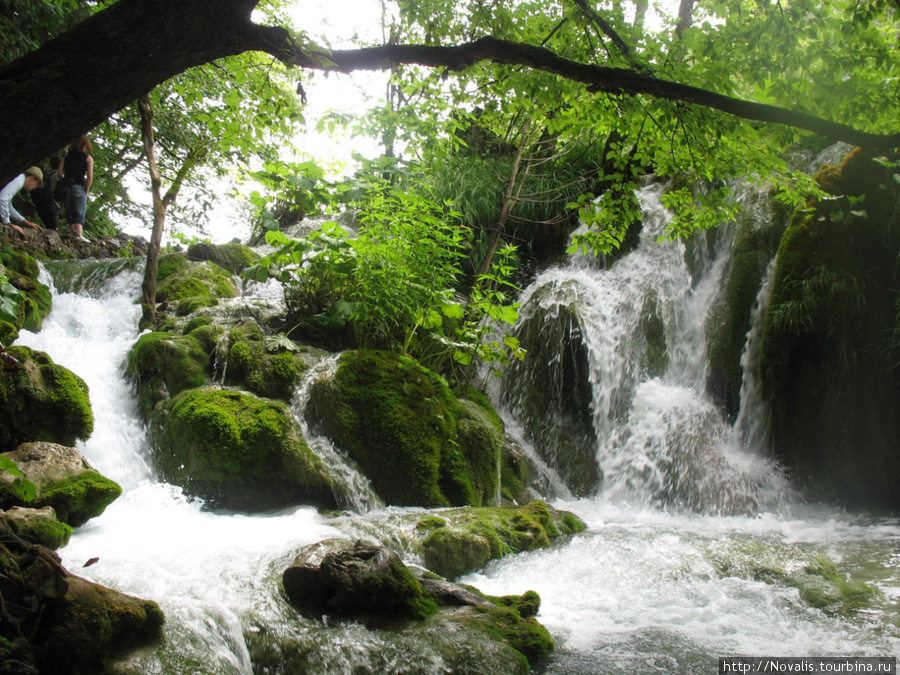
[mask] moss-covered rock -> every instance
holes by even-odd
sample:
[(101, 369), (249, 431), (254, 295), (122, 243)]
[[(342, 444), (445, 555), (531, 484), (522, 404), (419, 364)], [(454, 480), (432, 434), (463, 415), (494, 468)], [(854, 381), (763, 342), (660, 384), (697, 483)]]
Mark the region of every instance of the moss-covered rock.
[[(392, 634), (412, 634), (419, 646), (427, 644), (429, 651), (436, 652), (452, 672), (478, 673), (483, 672), (528, 673), (531, 665), (548, 656), (555, 647), (548, 631), (534, 619), (540, 607), (540, 596), (530, 591), (521, 596), (488, 598), (475, 589), (413, 573), (396, 554), (380, 546), (336, 541), (315, 544), (303, 550), (282, 576), (282, 586), (291, 603), (307, 616), (318, 618), (325, 614), (361, 622), (372, 630), (388, 628)], [(488, 668), (478, 656), (491, 659)]]
[(134, 345), (128, 357), (127, 373), (139, 386), (141, 411), (145, 419), (149, 418), (156, 405), (185, 390), (203, 385), (209, 380), (207, 372), (210, 367), (209, 342), (211, 337), (206, 325), (202, 324), (186, 335), (177, 335), (166, 332), (153, 332), (142, 335)]
[(41, 625), (34, 638), (35, 662), (41, 673), (52, 675), (87, 675), (99, 672), (106, 666), (132, 649), (157, 641), (161, 637), (165, 616), (156, 603), (126, 595), (69, 574), (67, 591), (59, 601), (47, 603)]
[(410, 359), (380, 351), (356, 351), (343, 354), (333, 380), (317, 382), (311, 393), (309, 411), (314, 422), (358, 463), (381, 497), (390, 504), (405, 505), (439, 506), (493, 503), (496, 499), (497, 470), (501, 435), (485, 406), (486, 400), (463, 403), (452, 393), (443, 379)]
[(0, 276), (8, 276), (10, 284), (20, 291), (22, 295), (18, 310), (18, 319), (16, 323), (16, 329), (24, 328), (33, 332), (40, 331), (44, 319), (50, 311), (52, 306), (52, 298), (49, 288), (38, 280), (39, 271), (37, 260), (25, 253), (13, 249), (5, 245), (0, 248)]
[(404, 564), (396, 553), (382, 547), (358, 543), (346, 550), (326, 553), (318, 565), (293, 565), (284, 572), (282, 582), (286, 593), (295, 605), (306, 610), (313, 608), (318, 614), (335, 613), (375, 624), (396, 620), (421, 620), (437, 611), (437, 603), (426, 594), (419, 582)]
[(0, 519), (4, 520), (11, 530), (26, 542), (38, 544), (52, 550), (60, 548), (67, 544), (73, 531), (71, 526), (58, 520), (52, 507), (48, 506), (41, 508), (28, 508), (16, 506), (0, 513)]
[(237, 289), (229, 273), (224, 270), (213, 262), (194, 262), (182, 253), (171, 253), (159, 257), (158, 280), (156, 297), (158, 302), (176, 303), (187, 298), (200, 297), (229, 298), (238, 296)]
[(784, 584), (798, 589), (801, 599), (813, 608), (824, 608), (840, 604), (865, 602), (874, 595), (873, 589), (863, 583), (849, 581), (839, 572), (836, 564), (822, 552), (795, 546), (776, 546), (756, 540), (736, 539), (723, 539), (711, 546), (709, 552), (712, 563), (720, 575), (751, 579), (773, 584)]
[(53, 363), (45, 353), (34, 351), (29, 348), (13, 346), (6, 351), (19, 362), (12, 370), (0, 369), (0, 452), (12, 452), (22, 443), (32, 441), (47, 441), (70, 446), (89, 437), (93, 430), (93, 419), (87, 386), (81, 378), (64, 367)]
[(187, 493), (208, 500), (214, 505), (243, 510), (261, 510), (300, 504), (311, 504), (330, 508), (335, 506), (335, 498), (323, 464), (302, 439), (285, 404), (235, 391), (204, 387), (185, 391), (157, 407), (153, 415), (154, 464), (161, 477), (184, 488)]
[(242, 244), (233, 242), (225, 244), (214, 244), (199, 242), (188, 247), (187, 255), (191, 260), (211, 261), (232, 274), (237, 275), (260, 259), (260, 255), (250, 248)]
[(770, 304), (765, 317), (760, 357), (760, 373), (772, 410), (772, 446), (793, 475), (820, 499), (836, 499), (847, 505), (881, 508), (900, 507), (900, 450), (900, 372), (898, 368), (900, 312), (895, 290), (900, 284), (898, 187), (889, 170), (859, 149), (849, 153), (841, 167), (824, 168), (816, 180), (833, 195), (797, 212), (780, 242)]
[[(573, 514), (554, 509), (542, 502), (533, 502), (521, 508), (497, 507), (441, 511), (436, 515), (429, 515), (419, 522), (418, 532), (425, 534), (418, 548), (427, 568), (442, 576), (452, 579), (480, 569), (489, 561), (509, 554), (549, 547), (553, 539), (583, 531), (587, 526)], [(445, 525), (439, 525), (434, 519), (438, 516), (445, 521)]]
[(290, 344), (290, 349), (277, 346), (270, 346), (262, 332), (255, 323), (243, 323), (231, 329), (228, 338), (227, 366), (225, 370), (226, 383), (243, 388), (260, 396), (286, 401), (290, 401), (301, 378), (323, 355), (323, 351), (307, 346)]
[[(103, 513), (107, 506), (122, 494), (122, 488), (115, 482), (103, 476), (92, 467), (78, 450), (74, 448), (47, 442), (23, 443), (13, 452), (5, 453), (6, 457), (14, 461), (27, 480), (35, 485), (35, 498), (26, 504), (35, 508), (52, 507), (59, 520), (71, 526), (76, 527)], [(26, 505), (22, 499), (10, 486), (11, 477), (3, 473), (0, 477), (0, 507), (7, 508)]]

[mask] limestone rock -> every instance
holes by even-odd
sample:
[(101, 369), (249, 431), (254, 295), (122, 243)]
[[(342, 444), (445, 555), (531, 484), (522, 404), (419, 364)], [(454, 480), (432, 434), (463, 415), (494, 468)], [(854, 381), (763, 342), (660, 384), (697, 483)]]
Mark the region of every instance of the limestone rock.
[[(16, 451), (4, 454), (16, 463), (26, 478), (35, 485), (36, 497), (28, 505), (38, 508), (49, 506), (53, 508), (59, 520), (71, 526), (76, 527), (101, 514), (109, 504), (121, 495), (122, 488), (96, 471), (76, 448), (45, 442), (34, 442), (21, 444)], [(15, 505), (23, 505), (19, 497), (8, 487), (13, 478), (7, 474), (0, 474), (0, 505), (8, 508)]]

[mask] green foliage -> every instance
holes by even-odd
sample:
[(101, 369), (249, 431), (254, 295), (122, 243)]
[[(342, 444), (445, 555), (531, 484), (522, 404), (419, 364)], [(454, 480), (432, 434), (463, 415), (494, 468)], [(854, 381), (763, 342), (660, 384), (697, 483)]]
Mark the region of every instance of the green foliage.
[(34, 500), (35, 496), (35, 487), (33, 483), (26, 478), (14, 461), (5, 456), (0, 455), (0, 470), (14, 477), (10, 487), (16, 496), (21, 500), (25, 502), (30, 502)]
[(276, 229), (269, 232), (265, 241), (278, 249), (245, 271), (243, 277), (263, 281), (273, 276), (286, 285), (286, 297), (293, 322), (301, 321), (324, 330), (347, 329), (353, 345), (364, 348), (388, 349), (415, 356), (439, 367), (453, 359), (467, 366), (477, 357), (485, 361), (499, 361), (511, 354), (522, 356), (514, 342), (483, 342), (487, 329), (482, 320), (486, 318), (513, 323), (517, 317), (515, 305), (509, 304), (508, 291), (516, 289), (509, 281), (514, 269), (510, 263), (512, 248), (504, 247), (495, 266), (472, 291), (468, 304), (457, 297), (468, 230), (459, 224), (459, 213), (447, 203), (439, 203), (422, 195), (384, 185), (369, 190), (360, 206), (361, 227), (355, 237), (335, 223), (327, 223), (300, 240), (291, 239)]
[(8, 277), (0, 275), (0, 319), (8, 322), (12, 324), (17, 324), (18, 318), (19, 305), (23, 300), (22, 294), (13, 286), (9, 282)]

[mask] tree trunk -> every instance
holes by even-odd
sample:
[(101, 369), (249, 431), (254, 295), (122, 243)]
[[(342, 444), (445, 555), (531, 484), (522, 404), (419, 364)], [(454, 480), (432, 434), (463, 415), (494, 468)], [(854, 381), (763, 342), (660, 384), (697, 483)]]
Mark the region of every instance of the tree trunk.
[(141, 329), (154, 328), (156, 321), (156, 293), (158, 262), (166, 210), (166, 205), (161, 195), (161, 179), (156, 162), (153, 129), (153, 114), (149, 94), (144, 94), (139, 101), (142, 135), (145, 153), (148, 161), (151, 184), (153, 211), (153, 227), (148, 249), (147, 261), (142, 288), (142, 317), (139, 325)]

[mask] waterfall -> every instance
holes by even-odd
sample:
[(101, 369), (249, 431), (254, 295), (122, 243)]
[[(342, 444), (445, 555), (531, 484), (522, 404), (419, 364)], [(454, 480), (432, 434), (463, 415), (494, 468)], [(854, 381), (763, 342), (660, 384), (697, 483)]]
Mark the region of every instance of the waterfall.
[[(508, 417), (519, 420), (542, 458), (578, 496), (598, 492), (608, 498), (640, 503), (658, 503), (716, 512), (752, 512), (785, 496), (786, 484), (774, 466), (759, 452), (761, 446), (749, 445), (750, 435), (739, 436), (705, 392), (707, 378), (706, 321), (713, 302), (720, 290), (732, 240), (726, 227), (720, 235), (718, 249), (708, 255), (694, 275), (687, 266), (684, 243), (664, 239), (665, 229), (670, 217), (659, 201), (663, 186), (655, 183), (639, 191), (644, 223), (639, 244), (608, 269), (580, 256), (540, 274), (522, 295), (518, 332), (526, 346), (539, 345), (537, 359), (513, 367), (498, 398)], [(591, 414), (574, 443), (571, 427), (578, 424), (579, 410), (563, 410), (560, 401), (579, 401)], [(544, 411), (534, 399), (534, 390), (550, 387)], [(759, 421), (765, 418), (758, 407), (747, 413)], [(759, 328), (752, 337), (758, 343)]]
[(319, 379), (327, 379), (334, 375), (338, 367), (339, 355), (333, 355), (324, 358), (314, 367), (310, 369), (298, 386), (291, 403), (291, 411), (300, 424), (303, 435), (311, 449), (318, 455), (338, 484), (343, 487), (342, 493), (337, 496), (339, 505), (344, 508), (349, 508), (358, 513), (366, 513), (374, 509), (383, 508), (384, 504), (373, 488), (370, 481), (362, 474), (354, 462), (345, 454), (338, 451), (326, 436), (311, 431), (305, 417), (306, 408), (309, 401), (312, 384)]

